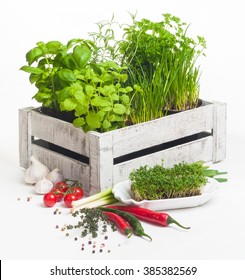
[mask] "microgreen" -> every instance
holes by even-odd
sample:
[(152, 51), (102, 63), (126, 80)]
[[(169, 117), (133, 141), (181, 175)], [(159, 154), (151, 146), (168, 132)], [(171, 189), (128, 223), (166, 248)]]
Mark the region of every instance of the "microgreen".
[(219, 172), (216, 170), (212, 170), (205, 166), (203, 166), (203, 162), (196, 162), (191, 164), (185, 163), (181, 163), (177, 164), (170, 168), (167, 168), (162, 165), (157, 165), (153, 167), (143, 166), (135, 170), (130, 173), (130, 180), (132, 181), (131, 188), (134, 198), (138, 201), (145, 200), (143, 199), (150, 200), (163, 199), (184, 197), (197, 195), (201, 195), (201, 189), (207, 182), (209, 177), (215, 178), (218, 181), (223, 182), (227, 180), (223, 178), (214, 177), (218, 175), (225, 174), (227, 173), (223, 172)]

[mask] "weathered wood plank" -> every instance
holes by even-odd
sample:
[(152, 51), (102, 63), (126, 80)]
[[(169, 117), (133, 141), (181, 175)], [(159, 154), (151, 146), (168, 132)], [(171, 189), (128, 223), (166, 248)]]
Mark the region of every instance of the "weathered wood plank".
[(84, 133), (82, 129), (74, 127), (72, 124), (55, 118), (48, 116), (32, 110), (31, 112), (32, 118), (32, 125), (31, 127), (32, 131), (32, 135), (37, 138), (44, 140), (62, 147), (80, 154), (87, 156), (89, 155), (89, 147), (88, 134)]
[(91, 195), (99, 191), (108, 187), (112, 186), (113, 182), (113, 165), (112, 142), (112, 134), (100, 134), (96, 132), (90, 132), (90, 157), (89, 155), (90, 162), (90, 179)]
[(189, 163), (201, 160), (206, 161), (204, 162), (212, 161), (212, 157), (213, 141), (212, 136), (207, 136), (207, 137), (185, 144), (151, 154), (118, 164), (113, 166), (114, 172), (113, 170), (114, 175), (113, 182), (115, 184), (122, 181), (127, 180), (129, 175), (132, 170), (144, 165), (153, 166), (157, 164), (161, 164), (163, 160), (164, 166), (170, 167), (177, 163), (182, 162), (189, 162)]
[(214, 104), (214, 116), (213, 137), (213, 162), (217, 162), (222, 160), (225, 158), (226, 154), (226, 123), (227, 111), (227, 107), (225, 103), (217, 102), (215, 103)]
[(32, 138), (31, 131), (31, 108), (26, 108), (24, 109), (20, 109), (19, 112), (19, 158), (20, 166), (26, 168), (28, 167), (30, 163), (31, 151), (31, 142)]
[(110, 132), (113, 134), (113, 156), (117, 157), (143, 149), (164, 143), (204, 131), (211, 130), (213, 127), (213, 104), (207, 104), (205, 106), (168, 116), (144, 123), (139, 124), (114, 131)]
[(83, 186), (86, 195), (88, 195), (90, 191), (89, 176), (89, 165), (70, 158), (55, 152), (34, 144), (31, 145), (32, 150), (32, 154), (36, 156), (39, 160), (41, 162), (47, 166), (52, 170), (56, 168), (59, 168), (64, 177), (70, 179), (74, 180), (78, 180)]

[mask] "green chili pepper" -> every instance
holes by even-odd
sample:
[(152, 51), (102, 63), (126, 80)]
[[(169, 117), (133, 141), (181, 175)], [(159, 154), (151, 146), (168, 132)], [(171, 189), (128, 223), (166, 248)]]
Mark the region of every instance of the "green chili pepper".
[(129, 223), (133, 230), (136, 235), (141, 236), (145, 236), (149, 238), (151, 242), (152, 238), (144, 232), (144, 229), (142, 225), (138, 219), (134, 216), (128, 213), (118, 210), (110, 208), (99, 207), (103, 211), (111, 212), (115, 213), (119, 215), (123, 218)]

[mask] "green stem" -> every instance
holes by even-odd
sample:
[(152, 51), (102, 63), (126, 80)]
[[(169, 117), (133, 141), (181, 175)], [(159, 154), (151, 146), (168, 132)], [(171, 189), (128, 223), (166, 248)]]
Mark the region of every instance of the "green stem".
[(190, 229), (190, 227), (186, 227), (182, 225), (170, 216), (167, 218), (167, 223), (168, 225), (172, 223), (173, 223), (184, 229)]

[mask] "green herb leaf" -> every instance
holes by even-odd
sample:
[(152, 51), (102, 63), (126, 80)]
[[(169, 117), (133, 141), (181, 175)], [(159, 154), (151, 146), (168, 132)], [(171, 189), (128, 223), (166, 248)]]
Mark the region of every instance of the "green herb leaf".
[(126, 105), (128, 105), (130, 103), (130, 99), (128, 95), (124, 94), (121, 96), (120, 95), (120, 100), (122, 100), (122, 102)]
[(88, 111), (89, 107), (88, 104), (78, 104), (75, 109), (75, 116), (79, 117), (80, 116), (85, 115)]
[(94, 91), (95, 91), (94, 87), (90, 85), (86, 85), (85, 90), (86, 88), (86, 94), (87, 92), (88, 96), (91, 96), (89, 97), (93, 96)]
[(37, 47), (36, 47), (32, 49), (26, 54), (26, 59), (29, 65), (30, 65), (35, 61), (37, 61), (40, 56), (41, 58), (41, 56), (43, 52), (41, 51), (43, 50)]
[(46, 43), (46, 48), (47, 48), (49, 52), (53, 53), (57, 53), (61, 48), (63, 46), (61, 42), (57, 41), (48, 41), (50, 42)]
[(28, 66), (23, 66), (19, 69), (28, 73), (35, 74), (42, 74), (43, 72), (43, 70), (39, 68)]
[(64, 100), (70, 97), (70, 87), (66, 87), (61, 90), (59, 91), (56, 91), (57, 97), (59, 103), (63, 102)]
[(62, 69), (58, 71), (58, 75), (60, 79), (64, 81), (71, 82), (76, 81), (76, 78), (73, 72), (74, 71), (72, 71), (69, 69)]
[(73, 121), (73, 125), (77, 127), (82, 127), (85, 123), (85, 122), (84, 118), (80, 117), (78, 118), (77, 118)]
[(35, 95), (34, 94), (34, 98), (39, 102), (43, 102), (47, 99), (49, 99), (53, 96), (52, 95), (51, 93), (39, 92)]
[(111, 123), (107, 120), (104, 120), (102, 124), (103, 128), (106, 130), (107, 130), (111, 127)]
[(103, 107), (107, 107), (111, 106), (111, 103), (107, 97), (98, 96), (96, 97), (91, 100), (91, 104), (94, 106)]
[(83, 45), (79, 46), (76, 46), (73, 51), (73, 58), (78, 67), (82, 68), (86, 67), (85, 66), (88, 62), (91, 57), (91, 51), (87, 45)]
[(113, 112), (120, 115), (124, 114), (126, 111), (126, 107), (124, 105), (120, 104), (115, 104), (113, 108)]
[(86, 121), (90, 128), (100, 128), (101, 126), (100, 118), (97, 114), (93, 112), (89, 112), (87, 116), (86, 117)]
[(65, 110), (70, 111), (74, 110), (76, 108), (77, 104), (76, 100), (73, 98), (67, 98), (63, 103), (63, 105), (65, 109)]

